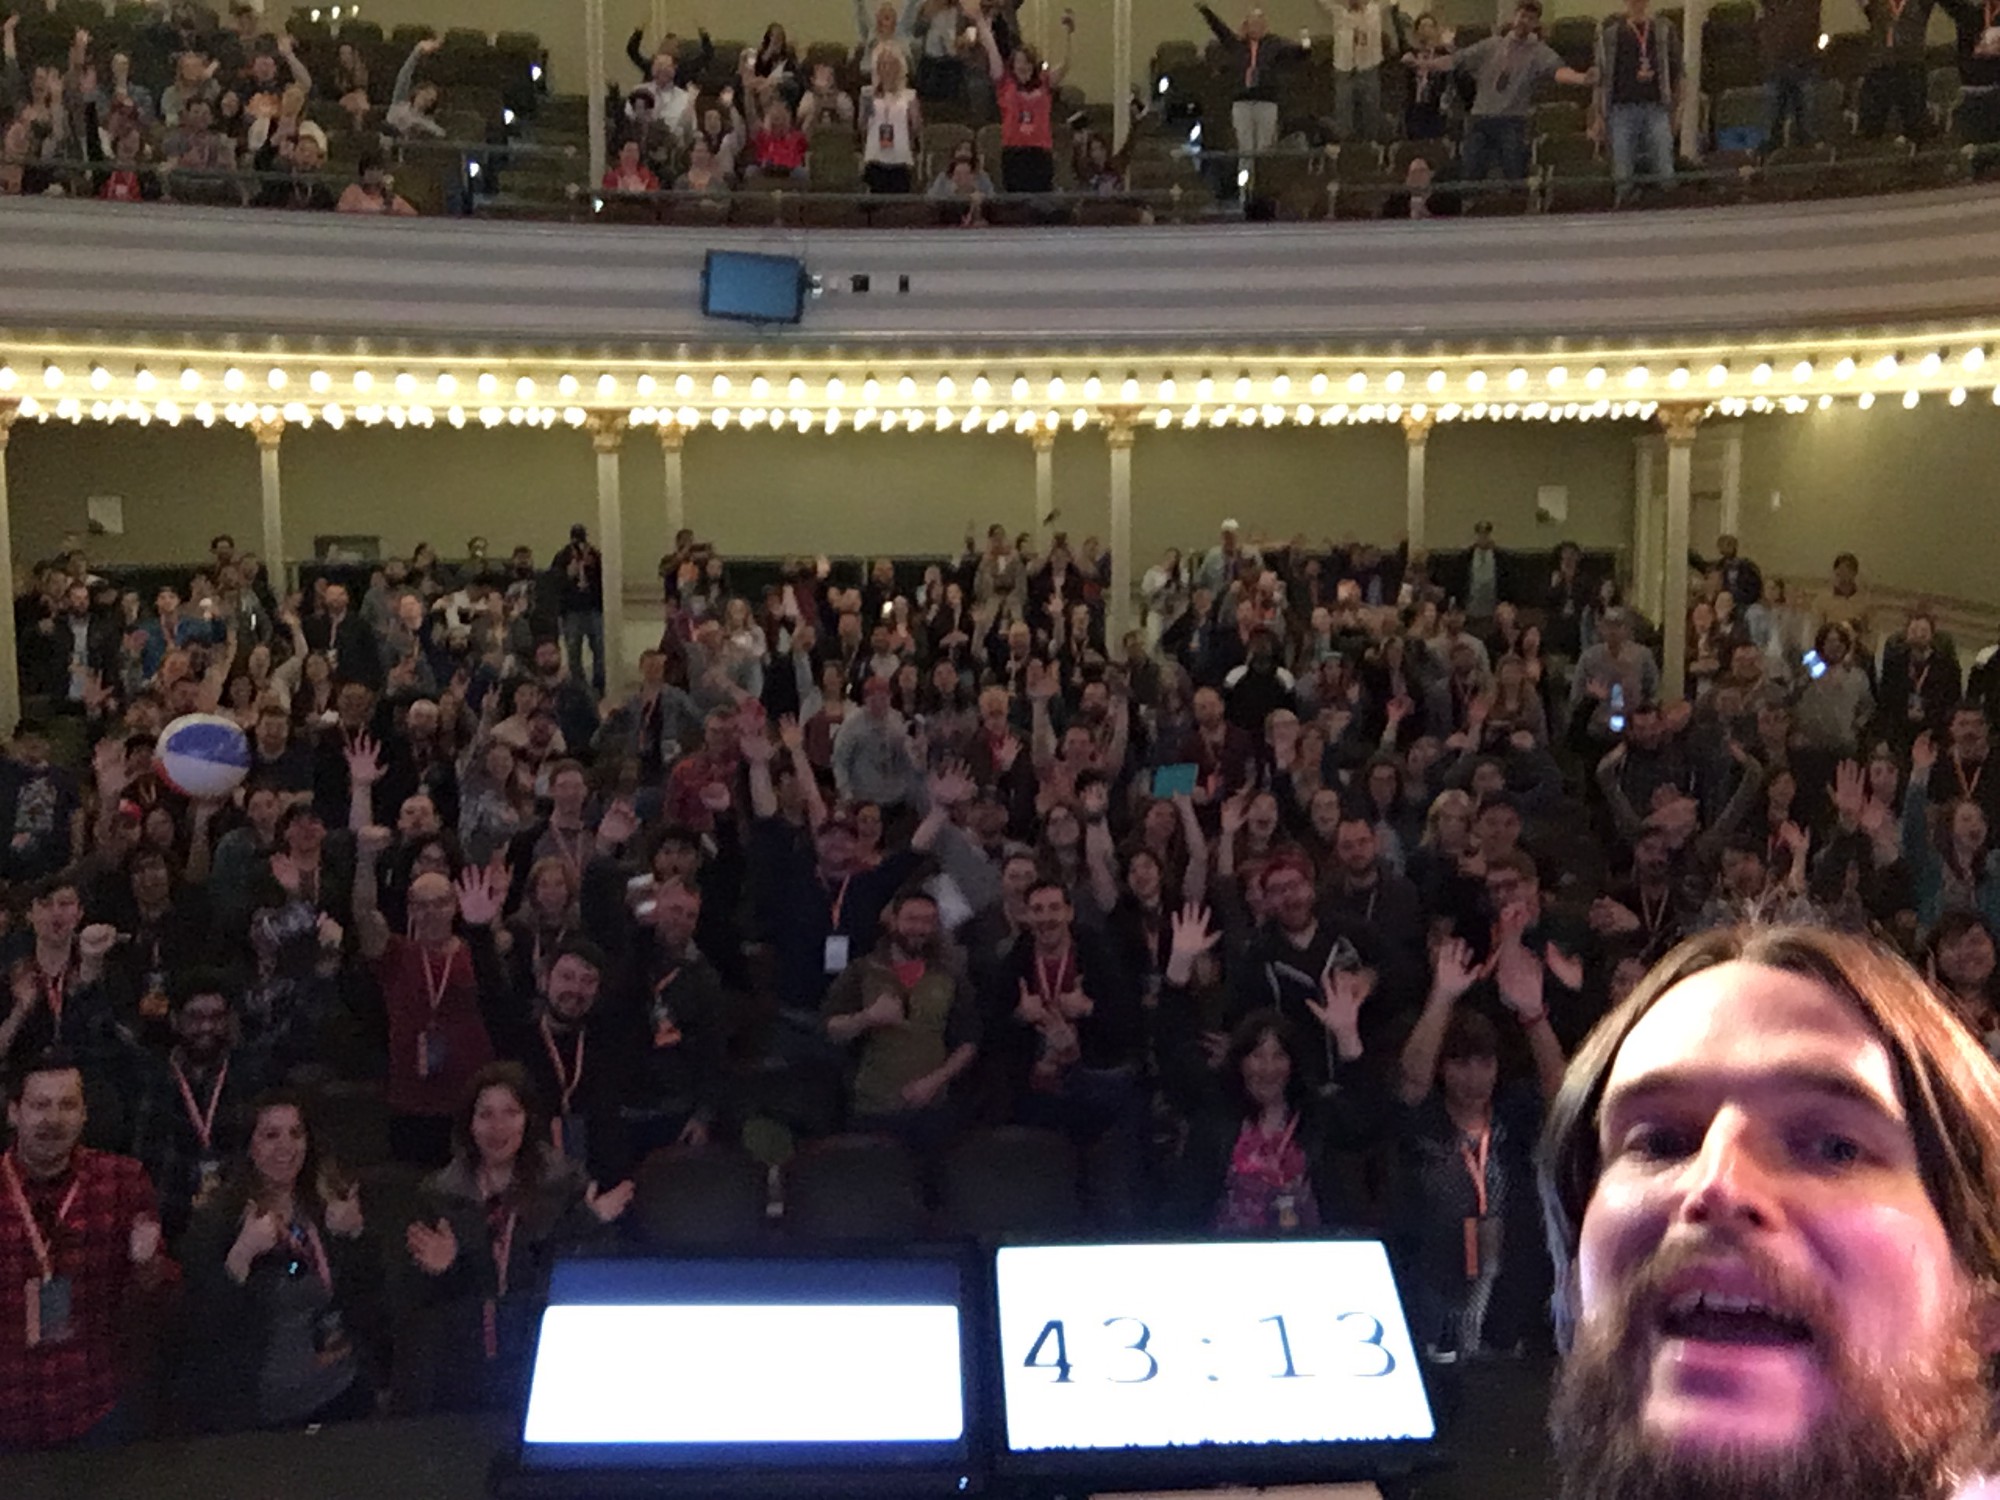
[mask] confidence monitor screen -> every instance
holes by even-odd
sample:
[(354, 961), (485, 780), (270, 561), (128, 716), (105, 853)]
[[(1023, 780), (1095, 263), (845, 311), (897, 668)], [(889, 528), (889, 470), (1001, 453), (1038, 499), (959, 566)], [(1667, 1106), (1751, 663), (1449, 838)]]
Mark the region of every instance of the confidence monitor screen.
[(702, 310), (705, 316), (763, 323), (798, 323), (802, 317), (808, 276), (802, 263), (794, 258), (741, 252), (709, 251), (702, 271)]
[(954, 1489), (969, 1460), (964, 1263), (953, 1256), (900, 1255), (893, 1258), (715, 1258), (567, 1262), (556, 1267), (533, 1364), (519, 1460), (523, 1472), (587, 1468), (699, 1470), (709, 1474), (769, 1469), (937, 1471)]
[(1338, 1454), (1410, 1455), (1436, 1436), (1431, 1408), (1384, 1247), (1373, 1241), (1238, 1242), (1012, 1247), (997, 1251), (995, 1274), (1006, 1452), (1014, 1469), (1053, 1469), (1116, 1476), (1122, 1465), (1151, 1458), (1156, 1470), (1219, 1483), (1290, 1459), (1320, 1465), (1315, 1472), (1332, 1477)]

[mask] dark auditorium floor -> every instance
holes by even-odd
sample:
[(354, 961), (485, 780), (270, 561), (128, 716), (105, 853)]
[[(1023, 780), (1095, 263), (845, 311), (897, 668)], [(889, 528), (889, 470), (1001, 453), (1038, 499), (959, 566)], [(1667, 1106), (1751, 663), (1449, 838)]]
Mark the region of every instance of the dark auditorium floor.
[[(0, 1458), (0, 1494), (8, 1500), (407, 1500), (476, 1500), (484, 1494), (488, 1462), (509, 1438), (507, 1424), (490, 1420), (438, 1419), (347, 1426), (313, 1435), (257, 1435), (142, 1445), (107, 1454)], [(1447, 1433), (1447, 1467), (1419, 1479), (1403, 1492), (1413, 1500), (1548, 1500), (1543, 1420), (1548, 1373), (1546, 1365), (1495, 1363), (1439, 1372), (1433, 1386)]]

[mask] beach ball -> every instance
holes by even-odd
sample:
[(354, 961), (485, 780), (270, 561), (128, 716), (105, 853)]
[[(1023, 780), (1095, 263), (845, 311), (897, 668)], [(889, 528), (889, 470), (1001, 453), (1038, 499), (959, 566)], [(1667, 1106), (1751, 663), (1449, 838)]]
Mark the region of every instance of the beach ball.
[(220, 798), (231, 794), (244, 780), (251, 765), (251, 751), (246, 735), (234, 721), (213, 714), (190, 714), (172, 721), (158, 739), (154, 760), (166, 780), (181, 793), (194, 798)]

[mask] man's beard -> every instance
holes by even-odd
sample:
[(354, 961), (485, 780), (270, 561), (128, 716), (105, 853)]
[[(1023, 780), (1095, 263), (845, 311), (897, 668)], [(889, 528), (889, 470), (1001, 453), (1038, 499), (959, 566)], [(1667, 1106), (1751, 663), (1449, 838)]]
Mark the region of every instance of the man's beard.
[[(1660, 1286), (1672, 1269), (1655, 1263), (1626, 1292), (1619, 1312), (1580, 1329), (1552, 1392), (1550, 1421), (1561, 1500), (1947, 1500), (1992, 1455), (1990, 1415), (1993, 1396), (1969, 1311), (1942, 1319), (1943, 1345), (1896, 1366), (1867, 1361), (1843, 1346), (1824, 1311), (1807, 1318), (1824, 1375), (1831, 1387), (1830, 1408), (1796, 1444), (1784, 1447), (1675, 1446), (1644, 1430), (1644, 1416), (1656, 1346)], [(1801, 1306), (1823, 1305), (1822, 1298), (1808, 1298)]]

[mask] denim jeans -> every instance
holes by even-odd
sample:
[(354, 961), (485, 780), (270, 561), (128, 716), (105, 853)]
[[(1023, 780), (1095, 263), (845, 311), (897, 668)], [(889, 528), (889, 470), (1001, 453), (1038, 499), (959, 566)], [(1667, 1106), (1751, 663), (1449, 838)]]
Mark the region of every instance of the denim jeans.
[(1782, 130), (1789, 115), (1793, 125), (1792, 145), (1809, 146), (1813, 140), (1810, 91), (1819, 76), (1809, 63), (1782, 63), (1774, 66), (1766, 81), (1767, 111), (1766, 149), (1774, 149), (1786, 144)]
[(1661, 104), (1612, 104), (1609, 109), (1608, 130), (1614, 184), (1621, 199), (1628, 192), (1643, 158), (1646, 180), (1666, 185), (1673, 181), (1675, 144), (1671, 112)]
[(584, 680), (583, 647), (587, 641), (591, 651), (591, 670), (589, 679), (596, 694), (602, 696), (605, 691), (606, 673), (604, 623), (601, 610), (568, 612), (561, 616), (560, 623), (565, 655), (571, 676), (578, 681)]
[(1530, 162), (1527, 118), (1520, 116), (1475, 116), (1468, 120), (1462, 147), (1463, 178), (1469, 182), (1483, 181), (1497, 164), (1503, 178), (1511, 182), (1524, 181), (1528, 175)]
[(1336, 71), (1333, 76), (1334, 92), (1334, 134), (1339, 141), (1375, 142), (1382, 134), (1382, 99), (1380, 74), (1378, 69), (1362, 69), (1353, 71)]

